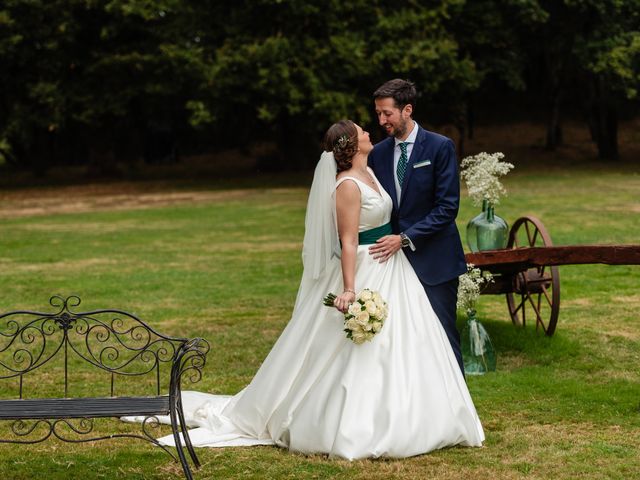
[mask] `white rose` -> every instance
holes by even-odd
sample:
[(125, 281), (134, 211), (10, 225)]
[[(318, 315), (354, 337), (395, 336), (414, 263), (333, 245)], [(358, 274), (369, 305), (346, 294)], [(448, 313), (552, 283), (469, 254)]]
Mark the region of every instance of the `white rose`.
[(371, 315), (375, 315), (378, 309), (376, 303), (372, 300), (370, 300), (365, 303), (365, 308), (367, 312)]
[(345, 324), (345, 327), (350, 330), (353, 331), (360, 328), (360, 326), (356, 320), (355, 316), (354, 318), (349, 319)]
[(365, 289), (361, 291), (358, 297), (358, 300), (362, 300), (365, 302), (372, 299), (372, 293), (369, 289)]
[(374, 292), (372, 296), (373, 301), (378, 305), (382, 305), (384, 302), (381, 296), (378, 292)]
[(377, 321), (372, 323), (372, 331), (375, 333), (381, 332), (380, 331), (382, 327), (382, 322)]
[(361, 331), (356, 331), (352, 333), (352, 341), (357, 344), (361, 344), (365, 341), (367, 340), (367, 334)]
[(355, 302), (350, 305), (348, 309), (348, 313), (354, 316), (358, 315), (362, 310), (362, 306), (359, 302)]
[(357, 323), (363, 327), (364, 327), (368, 324), (370, 316), (369, 315), (366, 310), (358, 313), (355, 317)]

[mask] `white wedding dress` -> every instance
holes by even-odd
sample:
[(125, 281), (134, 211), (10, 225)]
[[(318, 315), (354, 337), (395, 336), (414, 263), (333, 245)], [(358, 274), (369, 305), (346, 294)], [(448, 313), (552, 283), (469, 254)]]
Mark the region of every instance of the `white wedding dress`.
[[(356, 289), (368, 288), (379, 292), (390, 308), (388, 317), (380, 333), (370, 342), (358, 345), (347, 339), (343, 330), (343, 315), (334, 308), (323, 306), (322, 299), (328, 292), (339, 293), (343, 290), (340, 260), (334, 255), (311, 287), (301, 287), (291, 319), (250, 384), (235, 396), (214, 395), (196, 392), (183, 392), (183, 406), (188, 424), (197, 427), (189, 431), (194, 446), (211, 447), (273, 444), (303, 453), (321, 453), (348, 459), (372, 457), (407, 457), (454, 445), (480, 446), (484, 439), (482, 427), (446, 335), (429, 302), (421, 284), (401, 250), (385, 263), (378, 263), (368, 252), (369, 245), (360, 245), (357, 250)], [(361, 190), (360, 232), (371, 229), (390, 222), (392, 200), (378, 182), (380, 193), (353, 178)], [(162, 443), (173, 445), (173, 436), (161, 438)]]

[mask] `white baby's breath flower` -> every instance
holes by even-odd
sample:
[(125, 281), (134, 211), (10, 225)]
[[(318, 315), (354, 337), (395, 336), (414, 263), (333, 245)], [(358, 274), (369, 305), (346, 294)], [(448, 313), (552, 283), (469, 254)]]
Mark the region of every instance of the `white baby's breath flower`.
[(489, 283), (493, 282), (493, 277), (491, 273), (487, 271), (483, 272), (472, 264), (467, 264), (467, 272), (459, 277), (459, 282), (457, 300), (457, 308), (466, 311), (475, 309), (475, 304), (481, 293), (482, 287)]
[(499, 204), (500, 195), (506, 195), (506, 190), (497, 177), (506, 175), (514, 166), (513, 164), (500, 161), (504, 158), (504, 154), (500, 152), (490, 154), (483, 152), (476, 155), (464, 158), (461, 163), (461, 177), (465, 180), (469, 196), (472, 200), (473, 204), (477, 206), (481, 204), (485, 200), (494, 205)]

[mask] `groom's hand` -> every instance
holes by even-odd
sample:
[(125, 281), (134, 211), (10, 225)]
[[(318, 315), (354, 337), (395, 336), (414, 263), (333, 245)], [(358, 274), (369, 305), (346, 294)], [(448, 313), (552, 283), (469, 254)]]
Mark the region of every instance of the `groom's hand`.
[(401, 248), (401, 239), (400, 235), (387, 235), (377, 240), (377, 242), (369, 248), (369, 252), (373, 257), (375, 259), (382, 263), (386, 261)]

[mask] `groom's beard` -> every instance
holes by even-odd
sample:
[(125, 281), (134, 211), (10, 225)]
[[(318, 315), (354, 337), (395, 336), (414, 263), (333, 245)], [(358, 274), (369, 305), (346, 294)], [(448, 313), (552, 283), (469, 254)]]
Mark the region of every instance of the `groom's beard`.
[(389, 133), (388, 131), (389, 136), (393, 136), (399, 139), (402, 139), (405, 135), (407, 131), (407, 121), (403, 119), (401, 119), (399, 123), (397, 125), (393, 126), (392, 125), (392, 129)]

